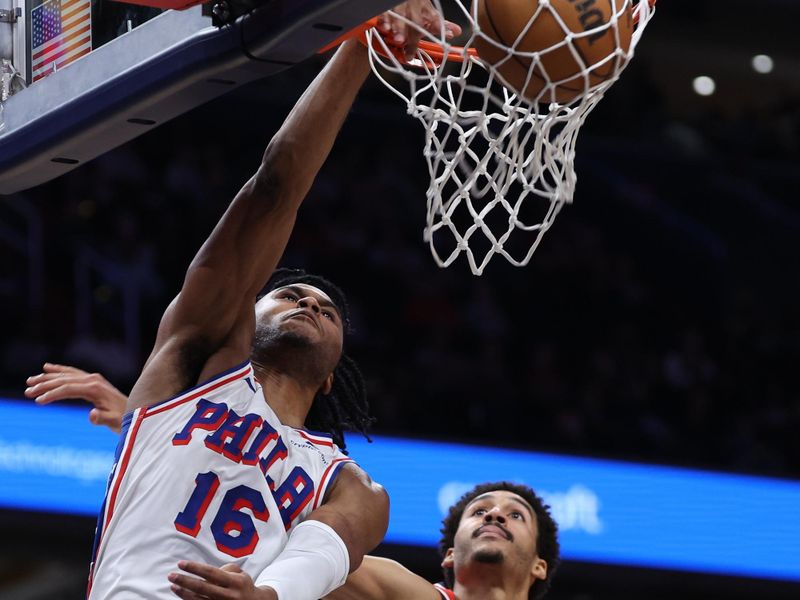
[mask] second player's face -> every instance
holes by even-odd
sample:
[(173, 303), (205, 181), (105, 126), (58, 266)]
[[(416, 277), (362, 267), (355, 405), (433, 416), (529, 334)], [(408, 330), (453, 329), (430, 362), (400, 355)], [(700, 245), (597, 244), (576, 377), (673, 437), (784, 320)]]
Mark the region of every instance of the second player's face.
[(449, 551), (445, 561), (450, 560), (458, 575), (459, 569), (474, 564), (502, 564), (504, 569), (510, 568), (519, 573), (530, 572), (533, 577), (542, 578), (546, 572), (546, 565), (538, 556), (536, 546), (538, 531), (536, 516), (529, 504), (521, 497), (511, 491), (499, 490), (482, 494), (465, 507), (454, 541), (454, 548)]

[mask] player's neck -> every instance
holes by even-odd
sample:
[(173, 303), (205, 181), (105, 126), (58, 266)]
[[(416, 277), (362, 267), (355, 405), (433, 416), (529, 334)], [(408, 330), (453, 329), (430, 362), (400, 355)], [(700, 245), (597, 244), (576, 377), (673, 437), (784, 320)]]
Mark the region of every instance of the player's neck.
[(267, 403), (277, 416), (281, 423), (296, 428), (302, 428), (317, 391), (301, 385), (297, 380), (283, 373), (254, 364), (254, 368), (256, 379), (262, 387), (262, 392)]
[(475, 568), (466, 573), (460, 573), (461, 577), (457, 577), (453, 590), (459, 600), (528, 600), (530, 581), (528, 577), (517, 577), (501, 568), (497, 568), (494, 564), (491, 568)]

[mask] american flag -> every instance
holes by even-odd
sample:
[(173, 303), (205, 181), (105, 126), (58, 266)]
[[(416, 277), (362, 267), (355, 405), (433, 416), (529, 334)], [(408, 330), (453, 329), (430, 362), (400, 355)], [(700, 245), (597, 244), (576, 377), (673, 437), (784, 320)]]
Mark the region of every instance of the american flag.
[(48, 0), (31, 10), (31, 59), (32, 81), (35, 81), (66, 65), (91, 51), (91, 0)]

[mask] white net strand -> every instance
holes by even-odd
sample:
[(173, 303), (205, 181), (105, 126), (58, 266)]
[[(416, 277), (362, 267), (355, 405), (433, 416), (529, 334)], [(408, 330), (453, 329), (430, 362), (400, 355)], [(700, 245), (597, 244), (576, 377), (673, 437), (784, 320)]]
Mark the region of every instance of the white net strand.
[[(472, 273), (480, 275), (496, 253), (517, 267), (526, 265), (565, 203), (571, 203), (577, 179), (573, 168), (577, 135), (586, 118), (627, 65), (654, 11), (648, 0), (617, 0), (607, 22), (581, 32), (572, 32), (550, 0), (539, 0), (537, 8), (510, 47), (490, 38), (478, 25), (478, 2), (465, 5), (470, 0), (454, 0), (447, 6), (460, 14), (447, 14), (439, 0), (432, 0), (440, 14), (468, 26), (461, 62), (447, 56), (455, 47), (444, 39), (444, 23), (436, 37), (398, 16), (421, 31), (423, 39), (441, 45), (444, 56), (437, 65), (431, 49), (420, 49), (416, 58), (406, 65), (395, 57), (385, 39), (374, 30), (366, 32), (372, 70), (385, 85), (406, 103), (408, 113), (419, 120), (426, 129), (424, 155), (431, 179), (427, 194), (427, 216), (424, 237), (438, 266), (447, 267), (464, 252)], [(518, 49), (541, 15), (548, 13), (565, 33), (561, 41), (535, 53)], [(616, 49), (588, 66), (575, 41), (605, 34), (612, 30)], [(581, 70), (562, 79), (551, 79), (546, 66), (546, 56), (566, 49)], [(499, 72), (508, 61), (529, 65), (521, 89), (525, 92), (536, 81), (544, 81), (536, 95), (527, 99)], [(505, 55), (492, 65), (466, 53), (477, 41)], [(628, 18), (629, 10), (639, 17), (626, 52), (618, 23)], [(558, 90), (574, 91), (574, 99), (558, 102)], [(592, 81), (592, 73), (603, 73), (600, 82)]]

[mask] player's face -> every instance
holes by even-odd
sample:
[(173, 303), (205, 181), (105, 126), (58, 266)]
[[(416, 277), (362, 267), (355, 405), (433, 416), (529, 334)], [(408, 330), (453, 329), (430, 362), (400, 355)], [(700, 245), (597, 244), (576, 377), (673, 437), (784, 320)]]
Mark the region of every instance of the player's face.
[(454, 568), (458, 580), (460, 569), (470, 568), (475, 565), (502, 565), (504, 571), (530, 575), (532, 584), (534, 579), (546, 577), (547, 563), (538, 557), (536, 546), (538, 527), (535, 513), (527, 501), (515, 493), (504, 490), (497, 490), (480, 495), (467, 505), (463, 513), (455, 536), (454, 547), (448, 551), (442, 566)]
[(323, 370), (332, 371), (341, 357), (343, 338), (343, 327), (342, 318), (336, 306), (322, 290), (310, 285), (297, 283), (279, 288), (264, 296), (256, 305), (256, 336), (254, 345), (273, 345), (279, 350), (283, 347), (287, 352), (297, 348), (310, 351), (314, 360)]

